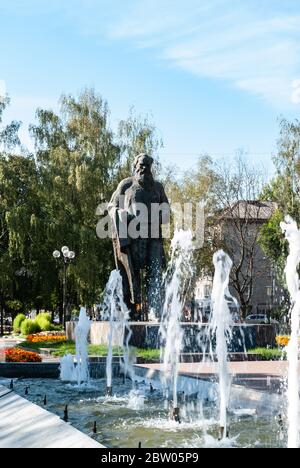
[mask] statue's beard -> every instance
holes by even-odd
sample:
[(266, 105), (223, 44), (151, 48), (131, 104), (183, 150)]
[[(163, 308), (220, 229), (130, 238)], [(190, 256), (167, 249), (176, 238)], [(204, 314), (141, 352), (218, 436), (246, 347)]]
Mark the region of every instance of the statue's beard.
[(146, 173), (140, 174), (142, 173), (136, 173), (136, 177), (139, 184), (140, 185), (144, 188), (151, 188), (153, 184), (154, 181), (152, 173), (150, 172), (151, 173)]

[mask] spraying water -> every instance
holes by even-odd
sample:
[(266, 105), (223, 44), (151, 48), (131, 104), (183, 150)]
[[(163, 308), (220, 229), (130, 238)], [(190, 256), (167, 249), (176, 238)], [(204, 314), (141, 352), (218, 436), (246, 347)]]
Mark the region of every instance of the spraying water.
[(76, 366), (74, 361), (74, 357), (70, 354), (65, 355), (61, 360), (60, 371), (60, 379), (65, 382), (77, 382), (78, 385), (89, 382), (89, 371), (88, 348), (88, 339), (91, 323), (86, 314), (86, 309), (82, 307), (80, 310), (79, 320), (75, 330), (76, 352)]
[(171, 257), (166, 276), (166, 294), (162, 317), (162, 322), (160, 328), (160, 332), (162, 344), (162, 355), (164, 375), (164, 386), (166, 390), (171, 383), (173, 394), (174, 417), (176, 418), (175, 410), (178, 409), (178, 396), (177, 392), (178, 378), (178, 368), (183, 342), (183, 331), (181, 325), (181, 321), (187, 288), (192, 275), (192, 256), (193, 250), (192, 235), (191, 231), (176, 230), (171, 245)]
[(299, 276), (297, 271), (300, 261), (300, 231), (297, 226), (296, 222), (287, 216), (285, 223), (281, 223), (281, 228), (284, 233), (289, 244), (289, 254), (287, 259), (285, 271), (288, 290), (290, 295), (292, 304), (291, 315), (291, 336), (287, 351), (289, 367), (287, 396), (288, 400), (288, 448), (299, 448), (299, 411), (300, 407), (299, 400), (299, 384), (298, 361), (299, 346), (298, 345), (300, 310), (300, 287)]
[(118, 341), (119, 345), (123, 348), (123, 357), (124, 375), (129, 374), (133, 382), (134, 380), (134, 372), (130, 362), (129, 345), (131, 334), (129, 323), (129, 311), (124, 301), (123, 297), (122, 278), (118, 270), (111, 271), (111, 274), (108, 283), (107, 283), (103, 305), (108, 316), (110, 324), (108, 338), (108, 353), (106, 363), (107, 386), (107, 390), (110, 394), (112, 390), (112, 378), (113, 350), (114, 342)]
[(90, 378), (89, 374), (88, 359), (88, 337), (90, 331), (91, 323), (86, 313), (86, 309), (82, 307), (80, 310), (79, 320), (75, 331), (76, 349), (76, 358), (77, 364), (75, 372), (76, 372), (76, 379), (79, 386), (83, 382), (88, 382)]
[(212, 294), (212, 313), (210, 327), (211, 332), (216, 338), (216, 350), (218, 363), (219, 385), (220, 411), (220, 428), (222, 432), (222, 438), (226, 438), (227, 432), (227, 413), (229, 401), (231, 382), (229, 367), (227, 358), (228, 356), (228, 342), (232, 336), (232, 328), (233, 322), (226, 298), (230, 295), (228, 288), (229, 284), (229, 277), (232, 266), (232, 262), (230, 258), (224, 251), (221, 250), (214, 254), (213, 260), (215, 271)]
[(64, 382), (74, 382), (75, 380), (75, 372), (74, 359), (73, 355), (69, 354), (66, 354), (66, 355), (62, 357), (60, 364), (60, 379)]

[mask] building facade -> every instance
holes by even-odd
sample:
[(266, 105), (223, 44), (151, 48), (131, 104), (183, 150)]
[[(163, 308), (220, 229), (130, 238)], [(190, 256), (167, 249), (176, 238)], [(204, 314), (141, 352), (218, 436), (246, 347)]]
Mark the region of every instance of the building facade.
[[(239, 303), (243, 317), (250, 314), (270, 314), (272, 310), (278, 308), (281, 304), (283, 293), (282, 288), (277, 284), (275, 271), (271, 263), (262, 250), (259, 244), (259, 234), (262, 227), (271, 217), (277, 207), (275, 203), (259, 201), (242, 201), (221, 212), (215, 227), (215, 235), (219, 244), (229, 255), (233, 262), (230, 285), (230, 293)], [(213, 278), (210, 274), (205, 274), (196, 281), (195, 298), (198, 303), (210, 301)]]

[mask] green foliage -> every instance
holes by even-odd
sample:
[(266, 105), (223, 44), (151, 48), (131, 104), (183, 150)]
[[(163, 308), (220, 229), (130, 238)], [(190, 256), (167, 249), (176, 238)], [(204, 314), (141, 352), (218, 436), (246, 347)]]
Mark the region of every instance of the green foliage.
[(37, 321), (29, 319), (27, 319), (23, 321), (21, 325), (21, 332), (23, 336), (27, 336), (33, 334), (41, 332), (41, 329)]
[(51, 318), (52, 320), (51, 314), (48, 312), (41, 312), (36, 316), (36, 320), (39, 324), (39, 321), (43, 320), (47, 321), (51, 323)]
[(51, 319), (51, 315), (48, 313), (41, 313), (37, 315), (35, 321), (38, 325), (40, 327), (41, 331), (50, 331), (54, 328), (52, 328)]
[(51, 324), (51, 327), (49, 331), (63, 331), (64, 329), (62, 325), (57, 325)]
[(257, 348), (248, 352), (248, 354), (255, 354), (260, 356), (261, 360), (270, 361), (286, 360), (287, 356), (287, 353), (277, 348)]
[(260, 232), (260, 243), (265, 253), (271, 258), (275, 260), (282, 255), (285, 250), (285, 241), (284, 236), (281, 230), (280, 225), (284, 218), (282, 213), (278, 208), (270, 219), (262, 228)]
[[(123, 176), (131, 174), (133, 158), (137, 152), (146, 151), (152, 154), (161, 146), (154, 125), (147, 119), (131, 113), (128, 119), (121, 122), (119, 131), (115, 133), (110, 129), (108, 104), (92, 89), (86, 89), (78, 97), (62, 95), (59, 113), (38, 108), (36, 124), (29, 127), (36, 149), (34, 155), (28, 155), (21, 150), (18, 137), (19, 123), (15, 122), (0, 130), (0, 302), (5, 309), (7, 301), (18, 300), (24, 309), (54, 310), (62, 307), (62, 264), (52, 259), (52, 251), (66, 244), (76, 252), (76, 258), (68, 270), (68, 310), (83, 304), (90, 306), (98, 302), (114, 263), (111, 239), (99, 240), (95, 230), (99, 219), (96, 207), (109, 201), (114, 190)], [(9, 100), (7, 98), (0, 106), (0, 124)]]
[[(173, 212), (172, 219), (172, 230), (178, 223), (178, 213), (179, 217), (182, 211), (182, 207), (186, 203), (193, 203), (194, 209), (201, 201), (204, 205), (205, 213), (205, 223), (204, 244), (202, 248), (195, 251), (196, 276), (200, 274), (204, 271), (209, 271), (213, 270), (212, 257), (217, 248), (211, 235), (211, 229), (214, 222), (213, 214), (215, 210), (215, 204), (212, 189), (216, 180), (216, 174), (212, 160), (208, 155), (204, 155), (199, 158), (195, 169), (184, 172), (180, 180), (176, 175), (176, 168), (172, 167), (167, 168), (162, 178), (168, 198), (172, 203)], [(195, 208), (192, 216), (193, 230), (196, 228), (195, 219)], [(178, 211), (175, 207), (178, 206)]]
[[(74, 341), (70, 341), (66, 342), (52, 342), (34, 343), (30, 343), (26, 342), (22, 343), (22, 346), (28, 348), (35, 350), (39, 350), (41, 348), (46, 348), (51, 350), (51, 355), (58, 357), (62, 357), (66, 354), (71, 354), (75, 355), (76, 351), (76, 347)], [(96, 356), (103, 357), (107, 356), (108, 351), (108, 347), (104, 345), (89, 345), (89, 356)], [(118, 356), (122, 353), (121, 348), (117, 347), (113, 347), (113, 355)]]
[(161, 355), (160, 349), (142, 349), (138, 348), (136, 351), (136, 353), (137, 357), (143, 359), (144, 361), (149, 363), (154, 362), (160, 362), (160, 353)]
[(128, 119), (122, 120), (119, 124), (117, 138), (121, 156), (121, 163), (117, 178), (122, 179), (132, 175), (133, 162), (136, 156), (141, 153), (146, 153), (155, 159), (154, 169), (158, 174), (160, 171), (160, 165), (157, 156), (157, 152), (163, 145), (162, 139), (158, 134), (156, 127), (147, 116), (138, 115), (132, 106)]
[(285, 286), (285, 280), (284, 269), (288, 252), (288, 246), (285, 240), (279, 223), (288, 215), (292, 217), (295, 221), (300, 222), (300, 200), (299, 196), (300, 170), (300, 121), (296, 120), (292, 123), (284, 119), (280, 123), (280, 137), (278, 141), (278, 152), (274, 159), (275, 166), (277, 171), (276, 175), (263, 190), (262, 196), (266, 199), (277, 203), (278, 209), (268, 223), (263, 227), (260, 238), (260, 243), (264, 251), (273, 261), (276, 266), (276, 270), (278, 278), (282, 286)]
[[(70, 341), (66, 342), (54, 342), (34, 343), (30, 343), (26, 342), (22, 343), (22, 347), (38, 351), (41, 348), (45, 348), (50, 349), (52, 355), (58, 357), (62, 357), (66, 354), (70, 354), (75, 355), (76, 351), (76, 347), (74, 341)], [(159, 362), (160, 358), (160, 350), (156, 349), (145, 349), (133, 348), (135, 353), (137, 357), (142, 359), (146, 362)], [(106, 357), (108, 352), (108, 347), (105, 345), (89, 345), (89, 356)], [(118, 356), (122, 355), (122, 349), (118, 347), (113, 347), (113, 355)]]
[(26, 320), (26, 316), (23, 314), (18, 314), (14, 320), (13, 323), (13, 329), (15, 333), (20, 333), (21, 329), (21, 326), (22, 322)]
[[(20, 141), (18, 136), (18, 132), (22, 123), (14, 121), (2, 128), (0, 128), (0, 148), (2, 147), (4, 151), (12, 149), (20, 145)], [(10, 103), (10, 98), (6, 96), (4, 99), (0, 99), (0, 125), (3, 119), (3, 114), (5, 110)]]

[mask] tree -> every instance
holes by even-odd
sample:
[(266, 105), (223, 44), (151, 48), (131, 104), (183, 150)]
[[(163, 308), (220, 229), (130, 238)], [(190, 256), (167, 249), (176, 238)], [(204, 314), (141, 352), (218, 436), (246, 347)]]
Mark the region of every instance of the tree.
[[(98, 218), (97, 209), (98, 205), (109, 201), (121, 178), (131, 175), (134, 156), (141, 151), (154, 155), (161, 144), (154, 126), (147, 117), (141, 118), (132, 111), (128, 119), (121, 122), (117, 134), (112, 131), (109, 124), (109, 111), (107, 103), (92, 89), (86, 89), (78, 97), (62, 95), (59, 113), (43, 109), (37, 109), (37, 123), (29, 128), (35, 144), (35, 156), (23, 152), (18, 136), (20, 123), (14, 122), (0, 130), (0, 211), (0, 308), (11, 308), (13, 304), (21, 304), (24, 309), (32, 308), (52, 310), (61, 306), (62, 298), (60, 270), (52, 256), (52, 251), (66, 244), (76, 252), (76, 258), (69, 270), (69, 308), (82, 304), (90, 306), (99, 301), (114, 263), (111, 239), (99, 240), (96, 233)], [(7, 99), (0, 103), (0, 124), (2, 121), (2, 114), (9, 102)]]
[(98, 302), (114, 264), (112, 245), (110, 239), (98, 240), (96, 233), (97, 217), (96, 210), (99, 204), (109, 201), (120, 179), (131, 174), (133, 159), (137, 152), (146, 151), (153, 154), (158, 145), (154, 126), (146, 119), (141, 119), (131, 113), (127, 121), (122, 121), (117, 136), (111, 131), (109, 124), (109, 111), (107, 103), (91, 89), (86, 89), (76, 98), (72, 96), (62, 96), (61, 101), (61, 111), (58, 116), (51, 111), (37, 110), (38, 124), (30, 128), (35, 141), (37, 162), (42, 185), (41, 202), (48, 219), (45, 235), (49, 257), (54, 248), (61, 245), (69, 245), (77, 254), (76, 260), (70, 269), (69, 281), (74, 305), (83, 304), (92, 305)]
[(119, 172), (117, 176), (119, 180), (121, 180), (132, 175), (133, 165), (135, 157), (139, 154), (144, 153), (154, 157), (155, 162), (154, 169), (158, 174), (161, 168), (157, 153), (163, 146), (162, 138), (158, 134), (158, 132), (154, 124), (150, 119), (149, 116), (138, 115), (132, 106), (128, 118), (120, 121), (118, 128), (117, 139), (120, 149), (121, 156)]
[[(20, 145), (20, 141), (18, 133), (22, 122), (16, 121), (12, 121), (9, 125), (3, 126), (0, 130), (0, 150), (3, 154), (9, 150), (14, 149)], [(10, 103), (10, 97), (6, 96), (0, 99), (0, 126), (3, 121), (3, 114), (6, 109)]]
[(14, 121), (6, 126), (1, 126), (3, 119), (3, 114), (10, 102), (9, 98), (6, 97), (0, 100), (0, 177), (0, 328), (1, 326), (0, 332), (3, 336), (4, 330), (4, 318), (5, 300), (12, 291), (12, 286), (10, 280), (12, 272), (12, 264), (11, 264), (8, 252), (8, 244), (9, 238), (6, 223), (6, 214), (3, 196), (4, 196), (3, 177), (2, 168), (6, 161), (7, 155), (7, 151), (16, 147), (20, 144), (18, 133), (21, 123)]
[(250, 166), (243, 157), (238, 157), (232, 166), (227, 163), (215, 167), (217, 176), (213, 187), (214, 199), (216, 203), (216, 210), (214, 218), (216, 242), (229, 254), (233, 261), (233, 265), (230, 278), (232, 288), (240, 303), (242, 316), (245, 318), (249, 310), (254, 290), (261, 277), (266, 275), (271, 267), (264, 257), (258, 242), (263, 224), (268, 221), (274, 210), (274, 206), (260, 201), (260, 196), (264, 183), (264, 172)]
[(50, 111), (37, 110), (38, 124), (30, 129), (35, 139), (37, 158), (43, 192), (41, 197), (47, 218), (46, 236), (47, 242), (45, 255), (50, 258), (53, 250), (59, 246), (67, 245), (78, 254), (75, 263), (70, 269), (69, 284), (72, 290), (74, 304), (94, 304), (98, 299), (112, 265), (111, 248), (107, 241), (100, 242), (96, 235), (97, 218), (96, 213), (97, 206), (108, 199), (113, 189), (116, 169), (120, 156), (120, 151), (114, 142), (114, 136), (108, 125), (108, 106), (93, 90), (86, 90), (76, 99), (71, 96), (63, 96), (61, 100), (61, 116), (57, 115)]
[[(203, 155), (198, 159), (196, 167), (183, 173), (182, 177), (178, 178), (176, 167), (168, 167), (165, 171), (163, 180), (169, 200), (171, 201), (171, 206), (173, 210), (172, 221), (172, 231), (177, 227), (188, 229), (191, 226), (194, 233), (196, 229), (196, 224), (197, 206), (202, 205), (204, 210), (205, 217), (204, 236), (204, 243), (202, 247), (196, 250), (194, 258), (196, 270), (195, 275), (200, 276), (204, 271), (211, 272), (212, 268), (212, 256), (214, 252), (214, 248), (213, 239), (211, 235), (212, 224), (213, 224), (214, 201), (212, 189), (216, 176), (212, 159), (207, 155)], [(180, 225), (176, 225), (179, 219), (184, 212), (187, 226)], [(179, 217), (177, 211), (177, 205), (178, 207)]]
[(275, 202), (278, 208), (269, 221), (262, 229), (260, 237), (260, 242), (264, 251), (276, 266), (277, 277), (281, 285), (285, 287), (285, 280), (284, 269), (288, 252), (288, 247), (281, 229), (280, 224), (288, 214), (299, 224), (300, 220), (300, 200), (299, 196), (300, 168), (300, 122), (296, 119), (293, 123), (283, 119), (280, 123), (280, 136), (278, 142), (278, 150), (277, 154), (273, 159), (276, 170), (276, 175), (264, 188), (262, 195), (265, 199)]

